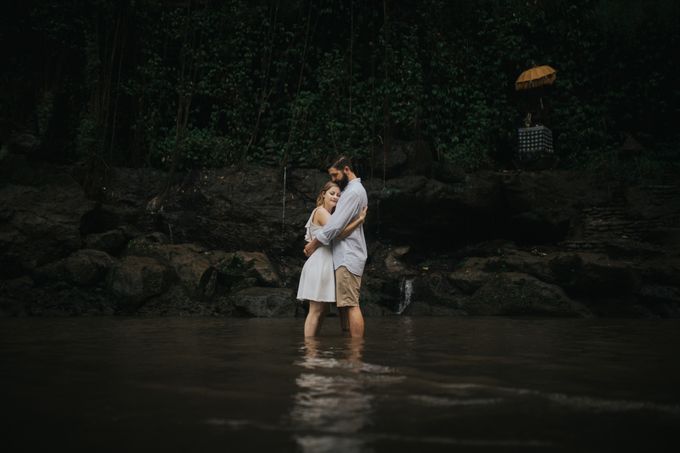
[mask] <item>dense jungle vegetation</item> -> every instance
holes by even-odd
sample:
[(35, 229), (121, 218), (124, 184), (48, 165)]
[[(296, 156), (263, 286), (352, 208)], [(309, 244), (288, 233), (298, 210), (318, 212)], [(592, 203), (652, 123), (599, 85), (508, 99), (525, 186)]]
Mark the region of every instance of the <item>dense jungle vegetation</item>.
[(0, 37), (4, 47), (0, 94), (0, 140), (6, 145), (18, 132), (36, 137), (38, 155), (59, 162), (88, 162), (93, 168), (120, 165), (175, 169), (250, 163), (272, 165), (322, 165), (330, 153), (346, 152), (364, 158), (389, 152), (396, 142), (417, 140), (427, 143), (435, 159), (468, 169), (508, 167), (515, 146), (516, 128), (521, 126), (528, 93), (514, 91), (517, 75), (536, 64), (548, 64), (558, 70), (556, 83), (542, 94), (550, 107), (549, 122), (562, 168), (598, 168), (621, 160), (620, 146), (629, 135), (646, 149), (631, 157), (635, 170), (653, 172), (677, 161), (680, 139), (680, 91), (675, 50), (680, 47), (680, 7), (675, 0), (502, 0), (456, 1), (258, 0), (254, 1), (162, 0), (74, 0), (50, 1), (28, 0), (3, 6)]

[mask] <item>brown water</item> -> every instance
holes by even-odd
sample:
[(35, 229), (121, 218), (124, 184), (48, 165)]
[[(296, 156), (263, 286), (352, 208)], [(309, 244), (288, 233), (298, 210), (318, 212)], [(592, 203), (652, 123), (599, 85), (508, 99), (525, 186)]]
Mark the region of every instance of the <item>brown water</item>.
[(302, 320), (85, 318), (71, 319), (0, 319), (0, 384), (2, 389), (3, 451), (278, 451), (324, 452), (521, 451), (668, 451), (680, 446), (677, 432), (680, 427), (680, 321), (603, 320), (530, 320), (487, 318), (394, 318), (368, 319), (366, 341), (353, 341), (337, 334), (336, 319), (330, 318), (320, 339), (306, 342), (301, 338)]

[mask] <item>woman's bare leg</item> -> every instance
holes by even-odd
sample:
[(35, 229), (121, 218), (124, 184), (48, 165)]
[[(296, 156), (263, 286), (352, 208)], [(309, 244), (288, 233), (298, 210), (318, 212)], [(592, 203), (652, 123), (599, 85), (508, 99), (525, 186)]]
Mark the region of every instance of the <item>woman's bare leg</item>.
[(329, 308), (328, 304), (319, 302), (309, 301), (309, 310), (305, 321), (304, 330), (304, 337), (312, 337), (317, 335), (321, 327), (324, 318)]

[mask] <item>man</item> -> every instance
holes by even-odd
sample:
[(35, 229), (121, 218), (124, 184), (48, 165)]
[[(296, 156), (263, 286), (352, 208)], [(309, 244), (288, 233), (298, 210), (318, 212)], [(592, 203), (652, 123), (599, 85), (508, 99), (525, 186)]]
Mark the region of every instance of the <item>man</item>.
[(327, 223), (314, 239), (305, 246), (304, 253), (308, 257), (321, 245), (327, 245), (333, 242), (333, 257), (336, 285), (336, 301), (341, 317), (348, 321), (351, 337), (364, 337), (364, 322), (359, 303), (359, 295), (362, 275), (367, 257), (367, 248), (362, 225), (355, 229), (349, 236), (340, 240), (335, 240), (347, 225), (355, 218), (368, 203), (366, 191), (361, 183), (361, 179), (356, 176), (349, 158), (341, 156), (329, 167), (328, 172), (332, 181), (339, 185), (342, 191), (341, 195), (334, 212)]

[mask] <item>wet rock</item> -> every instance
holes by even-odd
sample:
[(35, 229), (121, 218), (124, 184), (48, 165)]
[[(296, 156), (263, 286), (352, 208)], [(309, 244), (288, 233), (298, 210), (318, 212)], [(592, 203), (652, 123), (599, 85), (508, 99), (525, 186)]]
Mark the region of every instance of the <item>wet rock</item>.
[(632, 264), (611, 259), (605, 255), (588, 253), (581, 253), (577, 254), (561, 254), (552, 259), (549, 264), (556, 283), (563, 287), (568, 293), (593, 297), (609, 297), (617, 295), (631, 294), (637, 291), (640, 285), (640, 278)]
[[(111, 169), (109, 181), (96, 191), (96, 204), (86, 198), (76, 180), (84, 181), (84, 168), (61, 167), (36, 161), (29, 153), (7, 153), (0, 168), (0, 279), (35, 278), (35, 285), (16, 285), (6, 300), (26, 301), (25, 313), (86, 313), (107, 297), (121, 301), (136, 301), (123, 309), (133, 312), (140, 303), (148, 303), (148, 313), (245, 313), (228, 302), (230, 295), (252, 287), (296, 288), (302, 263), (303, 229), (319, 188), (329, 179), (322, 169), (287, 168), (285, 188), (281, 169), (256, 167), (197, 170), (177, 174), (164, 195), (168, 174), (150, 169)], [(411, 313), (434, 314), (467, 305), (474, 307), (481, 294), (520, 293), (522, 284), (507, 275), (522, 274), (527, 291), (545, 295), (548, 300), (562, 300), (548, 289), (558, 288), (602, 315), (625, 313), (646, 315), (673, 315), (678, 304), (674, 290), (680, 280), (680, 254), (677, 247), (680, 228), (680, 190), (674, 181), (628, 185), (568, 172), (487, 171), (470, 174), (444, 164), (423, 172), (413, 170), (411, 160), (416, 148), (395, 144), (389, 170), (396, 178), (362, 176), (369, 193), (370, 210), (365, 228), (370, 255), (361, 295), (368, 312), (391, 314), (399, 307), (404, 278), (414, 278)], [(101, 291), (102, 274), (109, 264), (90, 251), (76, 252), (84, 248), (126, 257), (123, 262), (112, 265), (109, 274), (121, 273), (127, 261), (146, 257), (156, 264), (135, 271), (141, 281), (142, 269), (152, 270), (160, 283), (147, 289), (128, 275), (132, 288)], [(513, 310), (490, 299), (490, 313), (522, 311), (514, 295)], [(532, 302), (527, 310), (548, 313), (556, 307), (538, 307)], [(71, 296), (84, 302), (68, 302)], [(153, 211), (146, 208), (155, 199)]]
[[(362, 306), (381, 307), (381, 312), (388, 314), (394, 313), (397, 309), (400, 298), (400, 280), (391, 278), (385, 275), (380, 276), (378, 273), (369, 271), (362, 276), (362, 284), (360, 292), (360, 302)], [(375, 310), (371, 309), (374, 313), (380, 310)]]
[(391, 315), (394, 313), (385, 307), (376, 303), (370, 301), (366, 301), (362, 299), (360, 302), (360, 306), (361, 310), (363, 316), (368, 317), (378, 317)]
[(641, 239), (650, 243), (667, 247), (671, 247), (672, 250), (680, 251), (680, 228), (676, 227), (653, 227), (648, 229), (641, 235)]
[(103, 204), (104, 208), (111, 208), (115, 209), (127, 206), (131, 211), (124, 210), (120, 212), (136, 212), (139, 214), (143, 213), (147, 202), (162, 191), (167, 180), (167, 173), (150, 168), (114, 168), (110, 173), (108, 184), (104, 189)]
[(135, 312), (136, 315), (149, 316), (211, 316), (215, 314), (216, 310), (215, 304), (211, 301), (198, 299), (193, 295), (186, 291), (184, 287), (180, 285), (173, 285), (161, 295), (152, 297), (144, 302)]
[(132, 241), (127, 249), (125, 254), (150, 257), (173, 269), (179, 280), (189, 293), (198, 297), (213, 297), (221, 287), (223, 291), (231, 291), (248, 286), (256, 285), (277, 287), (281, 285), (281, 280), (272, 263), (264, 253), (239, 251), (235, 252), (226, 252), (219, 250), (209, 250), (197, 244), (159, 244), (144, 237)]
[(373, 168), (382, 175), (384, 174), (387, 177), (393, 177), (400, 174), (404, 169), (408, 160), (408, 156), (404, 149), (400, 146), (397, 146), (388, 153), (383, 153), (383, 149), (377, 150), (374, 154), (374, 159), (372, 163)]
[(680, 212), (680, 187), (677, 183), (665, 184), (656, 181), (625, 188), (626, 213), (630, 218), (635, 219), (644, 232), (657, 229), (666, 230), (677, 230), (679, 226), (677, 217)]
[(259, 283), (265, 286), (279, 286), (281, 282), (280, 278), (274, 267), (268, 257), (263, 252), (253, 252), (239, 251), (235, 254), (243, 261), (245, 265), (251, 267)]
[(122, 251), (127, 243), (127, 238), (121, 229), (114, 229), (101, 233), (90, 234), (84, 238), (84, 247), (91, 249), (100, 250), (115, 256)]
[(450, 283), (446, 273), (442, 272), (434, 272), (430, 271), (421, 273), (414, 278), (412, 282), (412, 301), (417, 302), (447, 304), (455, 297), (455, 290)]
[(98, 204), (91, 210), (82, 215), (80, 228), (81, 234), (88, 236), (94, 234), (99, 234), (118, 229), (127, 224), (130, 219), (125, 219), (113, 210), (111, 206), (105, 206)]
[(206, 282), (206, 286), (212, 285), (212, 279), (215, 278), (215, 287), (220, 289), (216, 290), (216, 295), (232, 293), (250, 287), (259, 285), (257, 279), (253, 274), (251, 269), (237, 254), (232, 254), (219, 262), (214, 266), (215, 274), (211, 274), (210, 280)]
[(0, 280), (0, 315), (17, 317), (26, 316), (69, 316), (92, 315), (111, 315), (115, 313), (115, 306), (107, 290), (99, 286), (78, 286), (64, 281), (50, 282), (35, 282), (27, 276), (22, 278), (5, 281)]
[(89, 316), (112, 315), (116, 313), (116, 306), (109, 293), (104, 288), (98, 287), (82, 287), (74, 286), (58, 287), (45, 288), (42, 292), (44, 298), (40, 300), (35, 300), (29, 304), (30, 316)]
[(521, 250), (516, 248), (506, 247), (501, 250), (499, 256), (487, 257), (484, 266), (484, 270), (488, 272), (505, 272), (509, 271), (529, 274), (534, 276), (541, 280), (553, 283), (554, 278), (549, 263), (552, 258), (556, 256), (555, 251), (546, 251), (536, 247), (529, 250)]
[(484, 285), (493, 275), (482, 270), (469, 267), (464, 268), (453, 272), (448, 275), (448, 279), (451, 284), (463, 294), (472, 294)]
[(429, 306), (447, 307), (452, 306), (453, 291), (443, 272), (422, 272), (417, 274), (412, 273), (396, 278), (392, 274), (387, 274), (375, 276), (370, 274), (364, 276), (361, 289), (362, 303), (367, 302), (381, 308), (383, 315), (422, 315), (425, 311), (430, 312), (434, 310)]
[(285, 210), (282, 201), (284, 190), (280, 183), (282, 175), (277, 169), (260, 167), (244, 168), (231, 167), (222, 169), (207, 170), (190, 174), (170, 192), (164, 201), (162, 210), (153, 227), (168, 232), (172, 231), (173, 242), (194, 242), (202, 245), (225, 250), (288, 250), (294, 247), (299, 253), (303, 243), (295, 244), (303, 238), (304, 224), (314, 206), (314, 200), (319, 189), (328, 176), (313, 170), (291, 170), (287, 175), (287, 185), (285, 189)]
[(384, 260), (384, 264), (387, 271), (392, 275), (397, 276), (405, 274), (409, 271), (407, 266), (400, 259), (409, 252), (410, 248), (409, 246), (401, 246), (389, 250), (385, 259)]
[(294, 317), (296, 312), (296, 303), (294, 300), (292, 290), (284, 288), (274, 288), (252, 287), (244, 289), (233, 294), (229, 298), (236, 314), (248, 317), (263, 317), (267, 318), (276, 317)]
[(389, 150), (386, 151), (382, 145), (378, 146), (374, 150), (372, 159), (360, 160), (355, 160), (355, 164), (357, 164), (361, 167), (366, 166), (360, 164), (368, 164), (375, 174), (389, 178), (393, 178), (406, 174), (415, 174), (430, 175), (432, 171), (433, 161), (433, 154), (428, 143), (420, 140), (410, 141), (393, 140), (389, 142)]
[(169, 286), (173, 278), (172, 272), (165, 266), (153, 258), (134, 256), (127, 256), (114, 265), (109, 274), (107, 281), (107, 287), (120, 301), (122, 308), (136, 308), (146, 299), (163, 293)]
[[(180, 282), (190, 294), (201, 297), (210, 297), (215, 293), (214, 278), (216, 264), (234, 255), (220, 251), (210, 251), (196, 244), (169, 244), (156, 242), (155, 238), (143, 237), (132, 241), (126, 250), (126, 254), (150, 257), (173, 269)], [(212, 278), (212, 286), (210, 283)]]
[(16, 276), (69, 255), (82, 246), (79, 228), (81, 216), (95, 204), (87, 199), (78, 184), (73, 183), (56, 187), (37, 187), (8, 184), (0, 187), (0, 219), (3, 223), (3, 227), (0, 231), (0, 271), (3, 275)]
[(163, 245), (161, 248), (168, 254), (166, 259), (169, 264), (174, 270), (183, 286), (192, 294), (202, 297), (211, 297), (215, 292), (215, 279), (216, 277), (215, 264), (229, 254), (218, 251), (211, 251), (203, 250), (196, 246), (191, 244), (183, 244), (181, 245)]
[(491, 230), (498, 229), (499, 223), (493, 221), (501, 204), (499, 178), (492, 176), (467, 180), (456, 184), (446, 183), (418, 175), (411, 175), (389, 180), (384, 184), (375, 180), (366, 183), (369, 196), (369, 215), (367, 219), (367, 228), (379, 228), (383, 237), (389, 238), (397, 243), (426, 247), (431, 249), (454, 248), (462, 243), (474, 241), (487, 235), (492, 235)]
[(461, 304), (461, 309), (472, 315), (531, 315), (577, 317), (590, 316), (589, 310), (579, 303), (570, 299), (561, 288), (541, 281), (529, 275), (517, 273), (500, 273), (495, 275), (468, 299)]
[(22, 316), (27, 314), (28, 308), (28, 304), (31, 299), (30, 295), (35, 292), (33, 279), (28, 276), (23, 276), (18, 278), (7, 280), (0, 280), (0, 316)]
[(94, 285), (103, 281), (109, 270), (114, 265), (114, 260), (105, 252), (99, 250), (83, 249), (75, 252), (68, 257), (40, 268), (36, 272), (36, 277), (40, 280), (55, 282), (56, 281), (62, 281), (70, 283), (77, 286), (89, 286)]
[(519, 243), (538, 244), (552, 243), (565, 239), (581, 214), (584, 205), (605, 203), (610, 196), (608, 191), (598, 186), (596, 181), (583, 175), (565, 171), (547, 171), (543, 172), (506, 172), (501, 175), (502, 182), (501, 187), (503, 203), (499, 206), (503, 211), (504, 218), (503, 227), (507, 237)]
[(515, 272), (529, 274), (541, 280), (551, 283), (555, 280), (549, 264), (550, 260), (555, 256), (554, 252), (546, 252), (536, 248), (526, 251), (505, 244), (503, 248), (498, 248), (493, 251), (480, 247), (480, 251), (487, 256), (473, 256), (465, 259), (454, 272), (450, 273), (448, 277), (453, 286), (465, 294), (471, 294), (482, 286), (494, 274), (501, 272)]
[(649, 285), (645, 285), (640, 288), (638, 295), (644, 301), (650, 303), (663, 303), (676, 305), (680, 307), (680, 288), (673, 286)]

